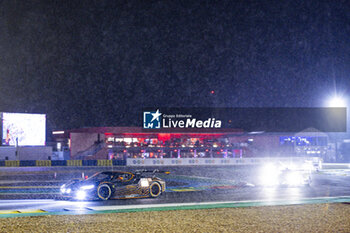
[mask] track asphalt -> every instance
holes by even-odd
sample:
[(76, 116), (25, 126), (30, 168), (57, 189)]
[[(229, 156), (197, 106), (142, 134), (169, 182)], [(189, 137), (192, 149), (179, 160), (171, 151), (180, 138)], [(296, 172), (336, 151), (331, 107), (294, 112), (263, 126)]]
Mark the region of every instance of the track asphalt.
[[(67, 214), (104, 213), (108, 211), (116, 212), (125, 211), (155, 210), (185, 208), (204, 208), (237, 207), (253, 205), (298, 204), (317, 202), (315, 203), (342, 202), (350, 202), (350, 171), (346, 169), (324, 170), (312, 174), (312, 185), (299, 187), (261, 187), (256, 181), (258, 177), (257, 168), (239, 167), (186, 167), (169, 167), (171, 174), (161, 176), (167, 181), (167, 192), (159, 198), (99, 201), (65, 201), (57, 200), (60, 185), (72, 178), (77, 178), (83, 175), (89, 175), (102, 170), (111, 170), (111, 168), (92, 168), (88, 169), (74, 168), (67, 169), (35, 168), (13, 168), (0, 170), (0, 217), (25, 216), (53, 214)], [(113, 170), (127, 170), (127, 167), (120, 167)]]

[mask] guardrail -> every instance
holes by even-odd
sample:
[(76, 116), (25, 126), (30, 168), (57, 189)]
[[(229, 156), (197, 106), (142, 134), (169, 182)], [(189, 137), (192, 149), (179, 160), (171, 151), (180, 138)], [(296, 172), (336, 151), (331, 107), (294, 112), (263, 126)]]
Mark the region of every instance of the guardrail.
[(0, 167), (39, 167), (70, 166), (78, 167), (91, 166), (125, 166), (127, 161), (123, 160), (6, 160), (4, 161), (0, 161)]
[(254, 165), (271, 162), (294, 163), (302, 163), (306, 161), (312, 162), (315, 167), (320, 167), (320, 159), (317, 157), (290, 157), (274, 158), (262, 157), (260, 158), (175, 158), (153, 159), (149, 159), (129, 158), (126, 160), (4, 160), (0, 161), (0, 167), (52, 167), (59, 166), (74, 167), (97, 166), (101, 166), (105, 167), (110, 166), (187, 166), (199, 166), (208, 165), (212, 166), (235, 165)]

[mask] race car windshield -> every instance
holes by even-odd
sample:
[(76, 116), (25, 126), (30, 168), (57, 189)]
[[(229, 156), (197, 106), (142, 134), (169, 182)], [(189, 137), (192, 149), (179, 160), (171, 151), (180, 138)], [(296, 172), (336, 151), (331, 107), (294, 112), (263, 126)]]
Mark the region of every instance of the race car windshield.
[(86, 180), (102, 180), (108, 178), (110, 178), (110, 175), (108, 174), (101, 173), (97, 173), (95, 174)]

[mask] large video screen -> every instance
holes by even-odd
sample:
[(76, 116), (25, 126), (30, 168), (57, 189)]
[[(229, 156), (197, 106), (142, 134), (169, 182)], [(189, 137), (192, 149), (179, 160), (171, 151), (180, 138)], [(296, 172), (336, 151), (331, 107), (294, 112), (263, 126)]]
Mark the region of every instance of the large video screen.
[(2, 113), (2, 145), (16, 146), (17, 142), (19, 146), (45, 146), (46, 126), (46, 114), (38, 114), (16, 113)]

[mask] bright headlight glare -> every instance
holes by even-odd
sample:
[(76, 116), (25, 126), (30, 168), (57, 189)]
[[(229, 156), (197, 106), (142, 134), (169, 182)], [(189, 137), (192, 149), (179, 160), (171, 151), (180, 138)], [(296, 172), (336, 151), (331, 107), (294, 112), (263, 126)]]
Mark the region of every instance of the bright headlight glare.
[(148, 187), (149, 185), (149, 183), (147, 179), (141, 179), (141, 184), (140, 182), (141, 186), (142, 187)]
[(64, 183), (60, 188), (60, 190), (63, 194), (64, 193), (66, 192), (65, 185)]
[(71, 189), (67, 189), (66, 192), (67, 193), (69, 194), (71, 191)]
[(314, 166), (310, 163), (305, 163), (302, 165), (302, 169), (305, 171), (314, 171), (315, 170)]
[(261, 181), (263, 185), (269, 185), (267, 186), (277, 185), (278, 183), (278, 179), (280, 171), (277, 167), (272, 164), (266, 164), (262, 169), (260, 176)]
[(301, 174), (294, 172), (289, 174), (288, 175), (286, 179), (287, 184), (290, 185), (299, 185), (303, 183), (303, 178)]
[(265, 176), (278, 176), (280, 172), (280, 169), (274, 165), (272, 164), (268, 164), (264, 166), (262, 170), (262, 175)]
[(87, 186), (83, 186), (79, 189), (85, 190), (88, 190), (94, 188), (94, 185), (88, 185)]
[(83, 191), (78, 191), (77, 190), (76, 197), (78, 200), (82, 200), (85, 199), (86, 195), (87, 194)]
[(277, 185), (278, 183), (278, 177), (272, 176), (262, 176), (261, 179), (263, 185), (272, 186)]

